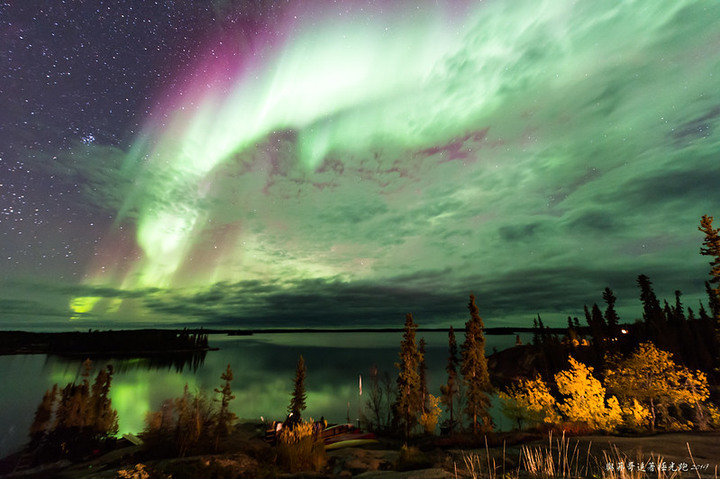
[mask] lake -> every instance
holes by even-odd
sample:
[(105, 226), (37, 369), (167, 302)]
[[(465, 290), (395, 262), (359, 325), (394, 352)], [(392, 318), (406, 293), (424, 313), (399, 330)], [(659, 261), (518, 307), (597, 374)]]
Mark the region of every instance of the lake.
[[(96, 361), (92, 378), (99, 368), (111, 363), (115, 370), (111, 391), (112, 404), (118, 412), (120, 434), (142, 431), (146, 412), (159, 409), (163, 399), (181, 397), (185, 383), (193, 390), (200, 389), (211, 395), (213, 389), (223, 384), (220, 377), (230, 363), (234, 373), (232, 388), (236, 397), (231, 403), (231, 409), (242, 419), (281, 420), (285, 418), (299, 356), (303, 355), (307, 368), (306, 382), (307, 408), (303, 417), (319, 419), (322, 415), (331, 423), (345, 422), (348, 416), (356, 422), (363, 397), (367, 396), (370, 368), (375, 364), (381, 373), (387, 371), (395, 381), (397, 374), (396, 363), (403, 333), (273, 333), (244, 336), (210, 335), (210, 346), (221, 350), (208, 352), (203, 362), (195, 367), (158, 366), (141, 359), (119, 359)], [(27, 441), (27, 433), (36, 409), (45, 391), (57, 383), (61, 386), (80, 378), (81, 362), (39, 354), (0, 356), (0, 458), (18, 449)], [(427, 343), (426, 358), (430, 393), (438, 396), (440, 385), (446, 382), (447, 332), (419, 332), (417, 338), (424, 337)], [(501, 350), (515, 345), (515, 335), (486, 335), (486, 353), (491, 354), (494, 348)], [(500, 429), (510, 423), (495, 411), (493, 416)], [(360, 398), (358, 387), (360, 374), (364, 380), (365, 395)], [(458, 344), (463, 342), (463, 333), (457, 333)], [(525, 343), (531, 338), (520, 335)]]

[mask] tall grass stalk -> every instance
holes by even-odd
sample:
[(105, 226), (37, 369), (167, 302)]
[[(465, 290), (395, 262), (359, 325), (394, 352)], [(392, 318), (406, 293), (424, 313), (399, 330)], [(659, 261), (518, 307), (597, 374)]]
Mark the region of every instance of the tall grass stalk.
[[(489, 447), (487, 441), (487, 437), (485, 437), (485, 461), (482, 460), (480, 454), (472, 453), (463, 453), (463, 460), (466, 468), (472, 479), (478, 479), (482, 478), (495, 479), (497, 478), (497, 466), (494, 458), (490, 459)], [(504, 470), (505, 454), (505, 446), (503, 443), (503, 473), (502, 478), (506, 477)], [(457, 479), (457, 467), (455, 464), (455, 476)], [(482, 465), (484, 461), (486, 465)]]
[[(579, 441), (572, 447), (565, 433), (554, 441), (550, 432), (547, 446), (528, 447), (530, 446), (521, 446), (517, 470), (505, 472), (506, 452), (505, 443), (503, 443), (502, 468), (501, 479), (515, 479), (526, 476), (520, 472), (524, 470), (530, 477), (550, 478), (558, 477), (569, 479), (588, 477), (607, 479), (671, 479), (686, 477), (694, 471), (698, 479), (702, 479), (700, 469), (696, 463), (689, 445), (687, 444), (688, 453), (691, 461), (692, 469), (685, 471), (685, 475), (680, 471), (663, 470), (660, 465), (665, 462), (663, 457), (652, 454), (649, 459), (638, 458), (633, 460), (623, 453), (613, 444), (610, 452), (602, 451), (602, 463), (599, 457), (591, 454), (592, 442), (589, 442), (584, 461), (579, 450)], [(455, 463), (455, 478), (470, 476), (473, 479), (497, 479), (498, 466), (495, 459), (491, 459), (488, 445), (486, 439), (484, 459), (480, 453), (462, 453), (467, 474), (458, 476), (457, 465)], [(708, 470), (706, 477), (718, 479), (718, 467), (715, 466), (714, 475)], [(653, 467), (647, 467), (652, 463)], [(642, 464), (643, 468), (638, 467)]]
[(530, 475), (542, 477), (559, 477), (566, 478), (583, 476), (588, 473), (590, 446), (588, 448), (585, 468), (581, 466), (579, 447), (579, 442), (575, 442), (575, 446), (571, 448), (570, 440), (564, 434), (553, 443), (552, 431), (549, 435), (548, 445), (546, 448), (540, 447), (531, 448), (527, 446), (522, 446), (520, 456), (520, 464)]
[[(700, 471), (693, 457), (688, 443), (687, 446), (693, 468), (685, 471), (673, 470), (663, 469), (662, 464), (667, 463), (662, 456), (658, 456), (651, 454), (649, 459), (643, 459), (640, 455), (634, 460), (619, 451), (616, 445), (611, 445), (611, 455), (604, 451), (602, 464), (597, 464), (597, 457), (596, 462), (597, 466), (600, 471), (599, 477), (603, 479), (646, 479), (650, 478), (665, 479), (672, 479), (685, 477), (694, 470), (698, 478), (701, 479)], [(716, 470), (714, 476), (714, 479), (718, 478)], [(598, 477), (597, 473), (593, 476)]]

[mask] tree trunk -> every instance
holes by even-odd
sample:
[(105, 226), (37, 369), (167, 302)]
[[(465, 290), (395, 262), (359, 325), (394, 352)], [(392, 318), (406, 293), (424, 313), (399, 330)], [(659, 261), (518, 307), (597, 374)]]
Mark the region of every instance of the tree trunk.
[(651, 415), (652, 422), (651, 420), (651, 430), (654, 431), (655, 429), (656, 419), (656, 415), (654, 403), (654, 401), (651, 397), (650, 401)]

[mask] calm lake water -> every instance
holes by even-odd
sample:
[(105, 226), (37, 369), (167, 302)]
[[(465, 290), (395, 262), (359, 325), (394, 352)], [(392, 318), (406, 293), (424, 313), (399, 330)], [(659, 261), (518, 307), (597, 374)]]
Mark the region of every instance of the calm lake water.
[[(105, 360), (94, 363), (96, 369), (111, 363), (115, 369), (111, 391), (112, 403), (118, 412), (120, 433), (142, 431), (146, 412), (159, 409), (163, 400), (180, 396), (186, 383), (192, 389), (203, 389), (209, 394), (222, 383), (220, 377), (229, 363), (234, 371), (232, 386), (236, 398), (230, 405), (240, 419), (284, 420), (289, 401), (298, 358), (303, 355), (307, 368), (306, 384), (307, 406), (304, 417), (325, 418), (331, 423), (347, 421), (348, 411), (351, 421), (356, 421), (363, 400), (358, 394), (359, 375), (363, 377), (366, 397), (369, 384), (369, 370), (375, 363), (380, 372), (386, 371), (395, 379), (398, 374), (394, 364), (397, 360), (402, 333), (276, 333), (247, 336), (210, 335), (210, 345), (221, 349), (207, 354), (203, 363), (195, 368), (155, 367), (140, 359)], [(0, 356), (0, 457), (17, 450), (27, 441), (27, 433), (36, 409), (45, 391), (57, 383), (61, 386), (79, 378), (82, 363), (44, 355)], [(446, 381), (447, 333), (417, 333), (427, 341), (426, 353), (430, 394), (439, 395), (440, 385)], [(515, 336), (488, 334), (486, 350), (489, 355), (495, 347), (499, 350), (515, 345)], [(508, 426), (509, 421), (494, 413), (495, 420), (499, 427)], [(462, 332), (457, 334), (458, 344), (463, 340)]]

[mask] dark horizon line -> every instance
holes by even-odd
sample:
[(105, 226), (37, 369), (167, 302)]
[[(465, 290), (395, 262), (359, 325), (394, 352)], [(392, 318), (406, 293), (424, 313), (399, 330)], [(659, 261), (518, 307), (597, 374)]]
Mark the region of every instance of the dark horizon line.
[[(182, 333), (223, 334), (236, 336), (259, 334), (306, 333), (391, 333), (404, 332), (404, 328), (365, 328), (343, 328), (337, 327), (309, 328), (249, 328), (241, 329), (219, 328), (186, 328), (136, 328), (124, 329), (88, 329), (88, 331), (69, 330), (61, 331), (47, 331), (43, 334), (57, 334), (113, 331), (118, 332), (124, 331), (147, 332), (158, 331)], [(487, 327), (483, 328), (483, 333), (493, 335), (504, 335), (520, 333), (530, 333), (539, 331), (539, 328), (527, 327)], [(418, 327), (415, 332), (448, 332), (450, 328)], [(544, 327), (543, 331), (551, 333), (562, 333), (567, 331), (567, 327)], [(12, 330), (0, 330), (0, 333), (32, 333), (32, 331), (14, 329)], [(465, 332), (465, 327), (453, 329), (457, 332)], [(588, 327), (582, 326), (581, 330)]]

